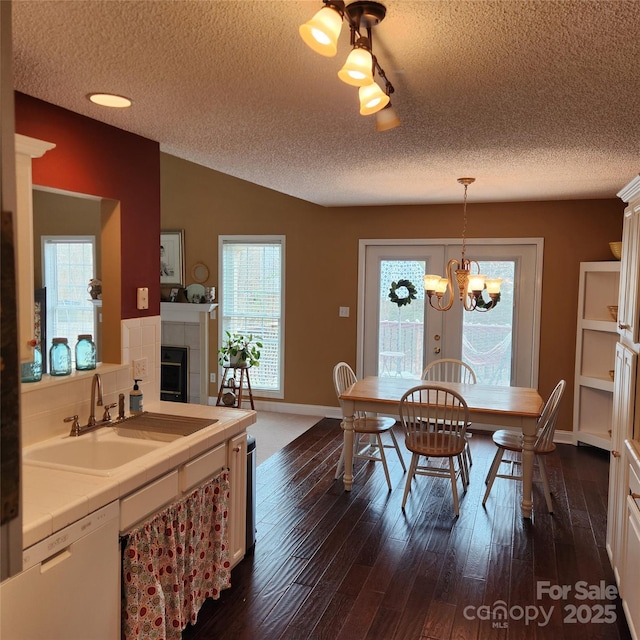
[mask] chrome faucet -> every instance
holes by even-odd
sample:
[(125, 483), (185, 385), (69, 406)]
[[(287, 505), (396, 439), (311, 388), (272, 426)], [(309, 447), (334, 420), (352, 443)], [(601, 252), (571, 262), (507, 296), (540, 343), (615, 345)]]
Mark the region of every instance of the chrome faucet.
[(100, 375), (97, 373), (93, 376), (91, 388), (91, 402), (90, 415), (87, 423), (84, 427), (79, 424), (78, 415), (74, 415), (66, 418), (64, 418), (64, 422), (72, 422), (70, 436), (79, 436), (87, 432), (92, 431), (106, 424), (111, 423), (110, 409), (115, 407), (116, 404), (107, 405), (101, 422), (97, 422), (95, 416), (95, 406), (103, 406), (103, 400), (102, 383)]
[[(100, 374), (97, 373), (93, 375), (91, 390), (91, 404), (90, 415), (88, 420), (87, 427), (92, 427), (96, 425), (95, 412), (95, 406), (103, 406), (102, 384)], [(97, 402), (96, 399), (96, 388), (97, 390)]]

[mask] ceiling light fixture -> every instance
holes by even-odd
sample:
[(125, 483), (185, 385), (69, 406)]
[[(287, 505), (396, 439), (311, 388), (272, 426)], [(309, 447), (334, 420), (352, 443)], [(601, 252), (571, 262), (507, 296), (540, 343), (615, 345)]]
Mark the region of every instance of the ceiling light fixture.
[[(360, 114), (365, 115), (377, 114), (389, 104), (394, 88), (379, 64), (372, 48), (372, 27), (380, 23), (386, 15), (386, 8), (378, 2), (366, 0), (358, 0), (346, 6), (344, 0), (323, 0), (325, 6), (316, 13), (311, 20), (299, 27), (299, 32), (304, 42), (314, 51), (328, 57), (336, 56), (337, 50), (337, 43), (341, 30), (343, 18), (347, 21), (350, 31), (350, 41), (352, 49), (338, 75), (343, 82), (359, 88)], [(387, 122), (395, 122), (383, 127), (377, 117), (376, 130), (382, 131), (396, 127), (401, 123), (395, 111), (386, 114), (395, 116)], [(376, 72), (384, 83), (384, 91), (374, 80)], [(366, 36), (360, 32), (366, 30)]]
[(116, 108), (126, 108), (132, 106), (132, 100), (124, 96), (106, 93), (92, 93), (87, 96), (90, 101), (101, 106)]
[[(474, 260), (469, 260), (465, 257), (466, 249), (466, 234), (467, 216), (466, 212), (467, 202), (467, 187), (474, 182), (476, 178), (459, 178), (458, 182), (464, 186), (463, 228), (462, 239), (462, 253), (461, 260), (453, 259), (448, 261), (445, 279), (438, 275), (424, 275), (424, 287), (431, 307), (439, 311), (447, 311), (452, 307), (454, 299), (453, 275), (455, 270), (455, 278), (460, 298), (466, 311), (487, 311), (494, 308), (500, 300), (500, 290), (501, 278), (489, 278), (481, 274), (478, 262)], [(443, 304), (444, 295), (448, 292), (448, 302)], [(473, 264), (478, 271), (472, 274)], [(484, 296), (485, 290), (489, 299)]]

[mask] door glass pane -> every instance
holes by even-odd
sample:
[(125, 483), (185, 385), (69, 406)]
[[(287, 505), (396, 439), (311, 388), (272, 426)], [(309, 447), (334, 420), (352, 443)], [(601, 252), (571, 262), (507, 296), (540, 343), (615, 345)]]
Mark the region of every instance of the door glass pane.
[[(379, 321), (378, 376), (420, 377), (423, 366), (424, 342), (424, 293), (423, 278), (426, 266), (426, 261), (392, 260), (380, 260)], [(408, 280), (416, 289), (416, 297), (411, 303), (400, 306), (389, 299), (391, 285), (401, 280)], [(408, 297), (407, 287), (400, 287), (395, 291), (398, 298)]]
[(470, 364), (476, 373), (478, 384), (488, 384), (502, 386), (510, 386), (512, 377), (512, 337), (514, 310), (514, 283), (515, 261), (478, 261), (481, 273), (502, 278), (500, 300), (496, 307), (486, 312), (463, 312), (462, 360)]

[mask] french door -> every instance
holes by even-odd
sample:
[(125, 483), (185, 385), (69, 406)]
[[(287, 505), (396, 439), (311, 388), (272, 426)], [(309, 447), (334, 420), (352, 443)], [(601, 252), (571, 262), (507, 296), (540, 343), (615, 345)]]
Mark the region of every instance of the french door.
[[(481, 271), (489, 277), (502, 277), (501, 300), (495, 308), (487, 312), (465, 311), (457, 296), (451, 309), (444, 312), (433, 309), (424, 293), (423, 276), (429, 273), (444, 275), (446, 264), (451, 257), (460, 259), (461, 247), (456, 241), (409, 240), (405, 241), (362, 240), (360, 244), (359, 280), (360, 284), (359, 315), (358, 368), (361, 375), (419, 377), (427, 363), (439, 358), (457, 358), (468, 362), (476, 373), (478, 384), (537, 387), (542, 250), (542, 239), (467, 241), (467, 257), (478, 261)], [(415, 297), (410, 303), (398, 304), (390, 298), (392, 285), (404, 280), (410, 287), (395, 286), (395, 296), (402, 301), (415, 289)]]

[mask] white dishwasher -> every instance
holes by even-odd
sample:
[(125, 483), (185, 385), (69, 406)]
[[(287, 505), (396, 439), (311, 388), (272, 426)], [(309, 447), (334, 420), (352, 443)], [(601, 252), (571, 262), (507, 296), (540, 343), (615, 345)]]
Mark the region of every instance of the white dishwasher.
[(23, 571), (0, 584), (0, 639), (5, 640), (117, 640), (120, 636), (120, 559), (118, 530), (119, 514), (118, 502), (114, 501), (25, 550), (23, 554)]

